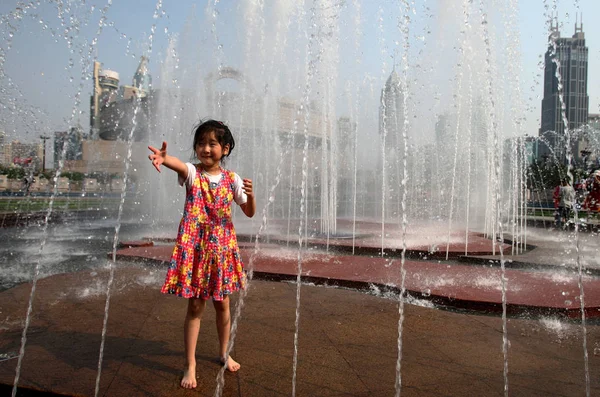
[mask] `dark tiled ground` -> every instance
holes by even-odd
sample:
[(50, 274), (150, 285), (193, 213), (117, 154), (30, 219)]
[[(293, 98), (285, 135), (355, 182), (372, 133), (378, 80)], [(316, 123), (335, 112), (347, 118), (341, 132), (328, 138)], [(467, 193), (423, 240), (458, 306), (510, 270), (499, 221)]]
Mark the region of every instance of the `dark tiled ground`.
[[(161, 295), (157, 290), (165, 270), (118, 267), (111, 302), (99, 395), (114, 396), (160, 396), (213, 395), (219, 368), (216, 362), (217, 340), (212, 309), (207, 310), (198, 345), (198, 390), (182, 391), (178, 386), (183, 359), (182, 330), (185, 300)], [(395, 392), (399, 314), (397, 301), (353, 291), (302, 285), (301, 294), (296, 396), (392, 396)], [(498, 317), (469, 315), (406, 304), (402, 332), (401, 388), (403, 396), (474, 396), (503, 395), (502, 320)], [(94, 395), (105, 298), (102, 293), (108, 272), (93, 275), (82, 273), (59, 275), (40, 280), (20, 380), (20, 386), (75, 395)], [(233, 353), (243, 366), (237, 374), (225, 374), (224, 396), (289, 396), (292, 391), (296, 297), (296, 284), (253, 280), (246, 297)], [(539, 396), (568, 396), (585, 394), (585, 377), (581, 326), (549, 320), (538, 321), (510, 318), (507, 324), (509, 345), (508, 364), (508, 384), (510, 395)], [(14, 352), (19, 350), (23, 318), (30, 290), (28, 284), (0, 293), (3, 318), (0, 352)], [(600, 329), (590, 324), (586, 330), (592, 395), (600, 393), (600, 358), (593, 353), (600, 348)], [(13, 383), (16, 359), (0, 362), (0, 382), (8, 386)]]
[[(536, 320), (511, 317), (507, 320), (508, 383), (504, 382), (503, 325), (501, 317), (453, 312), (410, 304), (403, 306), (401, 377), (397, 377), (399, 317), (398, 301), (351, 290), (303, 285), (300, 290), (298, 348), (295, 390), (297, 396), (394, 396), (396, 381), (400, 379), (402, 396), (503, 396), (506, 384), (510, 395), (537, 396), (568, 396), (585, 394), (583, 327), (575, 321), (580, 317), (577, 273), (528, 272), (506, 269), (508, 313), (536, 313)], [(206, 311), (198, 347), (198, 390), (186, 391), (178, 388), (183, 362), (182, 326), (186, 304), (184, 299), (162, 295), (158, 292), (172, 247), (168, 245), (122, 249), (112, 291), (99, 395), (114, 396), (160, 396), (213, 395), (220, 366), (216, 363), (217, 339), (212, 308)], [(25, 388), (74, 395), (94, 396), (105, 303), (107, 271), (57, 275), (39, 280), (19, 385)], [(286, 282), (268, 282), (259, 279), (295, 280), (298, 251), (264, 243), (255, 255), (252, 243), (242, 243), (245, 264), (255, 275), (244, 303), (233, 355), (244, 367), (236, 374), (225, 373), (224, 396), (285, 396), (292, 395), (297, 284)], [(449, 306), (496, 313), (501, 307), (500, 268), (451, 263), (435, 260), (424, 261), (408, 260), (404, 263), (406, 289), (424, 305), (436, 302)], [(389, 255), (386, 259), (366, 255), (330, 254), (312, 250), (302, 254), (304, 281), (365, 289), (396, 296), (402, 273), (400, 258)], [(18, 352), (31, 285), (24, 284), (0, 293), (0, 352), (11, 356)], [(591, 395), (600, 394), (600, 329), (595, 325), (600, 305), (600, 281), (589, 275), (583, 278), (588, 323), (585, 330)], [(11, 393), (17, 358), (0, 361), (0, 393)], [(489, 252), (490, 244), (480, 239), (474, 254)], [(576, 320), (560, 321), (556, 317), (566, 315)], [(126, 263), (144, 261), (146, 268)]]

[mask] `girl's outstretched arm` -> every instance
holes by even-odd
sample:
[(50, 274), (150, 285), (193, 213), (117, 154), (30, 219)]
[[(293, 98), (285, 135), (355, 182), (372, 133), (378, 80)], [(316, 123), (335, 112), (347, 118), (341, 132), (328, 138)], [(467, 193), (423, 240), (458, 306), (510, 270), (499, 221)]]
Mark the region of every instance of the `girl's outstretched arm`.
[(168, 168), (178, 173), (179, 176), (183, 178), (187, 178), (187, 166), (180, 160), (176, 157), (167, 155), (167, 144), (164, 140), (160, 149), (155, 148), (151, 146), (148, 146), (148, 149), (153, 152), (148, 157), (159, 173), (160, 171), (160, 165), (162, 164)]
[(255, 197), (253, 192), (252, 179), (243, 179), (243, 189), (247, 196), (247, 201), (240, 206), (242, 210), (247, 217), (253, 217), (255, 213), (256, 209)]

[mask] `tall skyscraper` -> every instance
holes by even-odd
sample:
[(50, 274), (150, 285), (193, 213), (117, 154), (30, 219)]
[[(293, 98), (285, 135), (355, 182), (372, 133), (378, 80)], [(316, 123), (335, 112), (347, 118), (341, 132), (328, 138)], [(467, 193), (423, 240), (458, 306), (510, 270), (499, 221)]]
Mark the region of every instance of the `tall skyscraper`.
[(6, 165), (10, 164), (10, 160), (9, 149), (6, 141), (6, 134), (4, 131), (0, 131), (0, 165)]
[(384, 209), (386, 218), (391, 219), (398, 218), (400, 214), (401, 183), (403, 172), (403, 162), (402, 162), (404, 150), (403, 132), (404, 126), (404, 95), (400, 78), (394, 68), (388, 78), (384, 87), (381, 92), (380, 108), (379, 115), (379, 131), (381, 138), (382, 149), (378, 166), (378, 170), (381, 170), (383, 177), (382, 181), (384, 185), (382, 194), (384, 195), (386, 203)]
[(379, 126), (379, 131), (383, 139), (385, 135), (385, 146), (391, 150), (397, 148), (402, 142), (402, 130), (404, 121), (403, 100), (403, 94), (401, 88), (401, 82), (399, 77), (394, 68), (387, 80), (385, 85), (381, 92)]
[(357, 130), (357, 123), (347, 116), (341, 116), (337, 122), (337, 135), (335, 139), (335, 144), (336, 158), (337, 194), (338, 203), (337, 214), (343, 216), (351, 216), (353, 208), (353, 196), (355, 189), (355, 171), (356, 163), (355, 152), (356, 154), (355, 142)]
[[(550, 44), (545, 56), (544, 81), (544, 93), (542, 103), (540, 137), (544, 139), (539, 152), (540, 157), (546, 157), (555, 158), (564, 163), (566, 159), (566, 145), (565, 116), (570, 139), (570, 149), (573, 159), (577, 160), (581, 158), (580, 148), (584, 143), (572, 132), (588, 122), (588, 116), (589, 98), (587, 93), (588, 49), (585, 44), (585, 38), (581, 24), (575, 23), (575, 34), (571, 38), (561, 37), (557, 26), (553, 26), (550, 36)], [(562, 84), (562, 91), (558, 86)], [(562, 108), (564, 104), (564, 116)]]
[(59, 169), (59, 161), (61, 158), (66, 161), (77, 160), (82, 160), (82, 147), (83, 133), (81, 127), (74, 127), (67, 131), (58, 131), (54, 133), (54, 168)]

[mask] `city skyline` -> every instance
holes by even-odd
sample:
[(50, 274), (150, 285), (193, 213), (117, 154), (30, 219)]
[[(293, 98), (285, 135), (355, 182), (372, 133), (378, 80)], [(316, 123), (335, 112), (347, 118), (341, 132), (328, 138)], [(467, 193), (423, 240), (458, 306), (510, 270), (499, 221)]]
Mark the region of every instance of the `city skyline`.
[[(103, 63), (103, 67), (120, 73), (122, 81), (127, 82), (133, 78), (140, 57), (151, 50), (149, 68), (157, 87), (161, 81), (161, 70), (170, 58), (178, 59), (178, 54), (165, 55), (174, 50), (169, 45), (169, 38), (183, 36), (193, 18), (187, 15), (204, 14), (203, 5), (192, 2), (175, 3), (163, 2), (163, 7), (157, 11), (151, 6), (142, 7), (139, 2), (131, 1), (111, 6), (97, 6), (94, 11), (74, 8), (70, 13), (83, 19), (79, 36), (72, 34), (72, 42), (64, 38), (60, 28), (73, 30), (76, 24), (62, 25), (66, 18), (53, 6), (42, 6), (22, 16), (19, 27), (13, 32), (3, 25), (5, 61), (2, 65), (4, 96), (14, 96), (14, 102), (4, 98), (4, 117), (9, 112), (21, 125), (15, 134), (7, 117), (0, 120), (0, 126), (10, 139), (19, 139), (25, 142), (38, 141), (38, 136), (68, 129), (78, 123), (87, 130), (89, 116), (87, 99), (91, 93), (91, 63), (96, 59)], [(524, 134), (536, 135), (540, 125), (540, 109), (543, 90), (543, 55), (548, 45), (548, 18), (555, 14), (562, 37), (571, 36), (577, 13), (581, 15), (589, 49), (589, 113), (599, 113), (598, 72), (600, 45), (594, 39), (600, 35), (596, 26), (586, 22), (600, 7), (594, 1), (580, 1), (573, 4), (557, 3), (557, 10), (544, 9), (544, 4), (520, 1), (511, 3), (520, 8), (515, 26), (518, 33), (520, 60), (516, 68), (520, 73), (522, 101), (526, 109)], [(398, 40), (402, 34), (394, 23), (395, 15), (383, 15), (383, 9), (363, 3), (359, 13), (361, 24), (358, 28), (343, 25), (339, 27), (343, 34), (361, 32), (364, 42), (374, 44), (371, 49), (365, 47), (357, 66), (340, 66), (337, 71), (340, 80), (350, 72), (369, 81), (369, 85), (379, 92), (394, 66), (401, 63), (402, 45)], [(417, 56), (427, 46), (439, 48), (439, 57), (443, 58), (452, 43), (443, 41), (445, 22), (461, 20), (461, 4), (448, 5), (442, 2), (432, 2), (429, 13), (416, 7), (408, 42), (415, 54), (408, 52), (408, 74), (416, 73), (440, 61)], [(228, 28), (226, 17), (217, 17), (214, 22), (222, 44), (222, 66), (240, 67), (242, 54), (235, 54), (236, 42), (244, 33)], [(446, 110), (439, 104), (452, 95), (452, 83), (427, 105), (433, 114), (443, 114)], [(237, 19), (247, 17), (247, 10), (241, 10), (230, 1), (222, 1), (218, 16), (229, 10), (228, 18)], [(0, 12), (6, 19), (15, 9), (15, 4), (2, 4)], [(453, 79), (452, 74), (432, 74), (432, 81)], [(93, 48), (90, 44), (98, 31), (97, 45)], [(98, 22), (104, 15), (107, 19), (100, 30)], [(348, 116), (339, 105), (338, 116)], [(126, 18), (134, 10), (139, 18)], [(342, 12), (354, 12), (350, 4)], [(278, 11), (266, 9), (265, 14)], [(67, 48), (70, 43), (73, 54)], [(87, 25), (82, 24), (87, 17)]]

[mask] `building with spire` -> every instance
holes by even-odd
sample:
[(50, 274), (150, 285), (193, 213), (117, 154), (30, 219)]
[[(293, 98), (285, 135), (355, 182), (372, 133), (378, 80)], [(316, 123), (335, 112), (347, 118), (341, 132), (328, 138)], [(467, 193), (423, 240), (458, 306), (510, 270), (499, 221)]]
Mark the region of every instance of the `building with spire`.
[(119, 75), (115, 72), (102, 70), (99, 74), (100, 92), (109, 99), (99, 101), (99, 110), (95, 126), (99, 139), (109, 141), (129, 139), (129, 135), (133, 132), (133, 140), (138, 141), (145, 139), (148, 135), (148, 126), (151, 89), (152, 89), (152, 79), (148, 69), (148, 59), (143, 55), (132, 79), (132, 85), (122, 85), (117, 88)]
[(140, 97), (145, 97), (150, 91), (152, 87), (152, 78), (148, 70), (148, 58), (142, 55), (140, 62), (136, 71), (133, 77), (133, 85), (138, 91)]
[(384, 209), (386, 218), (395, 218), (400, 216), (400, 211), (401, 183), (403, 172), (403, 158), (404, 144), (403, 140), (404, 118), (404, 95), (400, 78), (394, 67), (381, 92), (379, 115), (379, 130), (382, 146), (378, 169), (382, 170), (384, 189), (386, 204)]
[(588, 72), (588, 49), (585, 44), (585, 38), (582, 24), (575, 23), (575, 34), (571, 37), (561, 37), (557, 25), (552, 27), (549, 40), (550, 44), (545, 54), (544, 81), (544, 89), (541, 110), (541, 125), (539, 134), (542, 139), (539, 152), (540, 158), (547, 159), (554, 158), (564, 163), (567, 158), (566, 143), (567, 133), (569, 133), (570, 150), (574, 160), (579, 160), (581, 156), (581, 151), (586, 144), (574, 131), (588, 122), (589, 97), (587, 92)]
[[(92, 170), (102, 170), (109, 173), (122, 173), (125, 165), (124, 159), (128, 157), (128, 145), (123, 145), (123, 141), (133, 140), (137, 142), (147, 140), (151, 123), (151, 107), (153, 103), (152, 80), (148, 68), (148, 59), (143, 55), (132, 79), (132, 85), (120, 85), (120, 76), (118, 72), (102, 68), (100, 62), (94, 62), (93, 77), (93, 94), (90, 100), (90, 133), (86, 137), (79, 129), (73, 129), (69, 132), (56, 132), (55, 137), (55, 167), (59, 159), (64, 159), (64, 170), (71, 172), (88, 172)], [(138, 159), (147, 157), (134, 149), (133, 157)]]
[(379, 128), (380, 136), (385, 140), (384, 144), (387, 151), (399, 147), (402, 142), (402, 130), (404, 122), (404, 112), (403, 108), (404, 102), (403, 94), (401, 88), (401, 81), (394, 67), (381, 92), (379, 118)]

